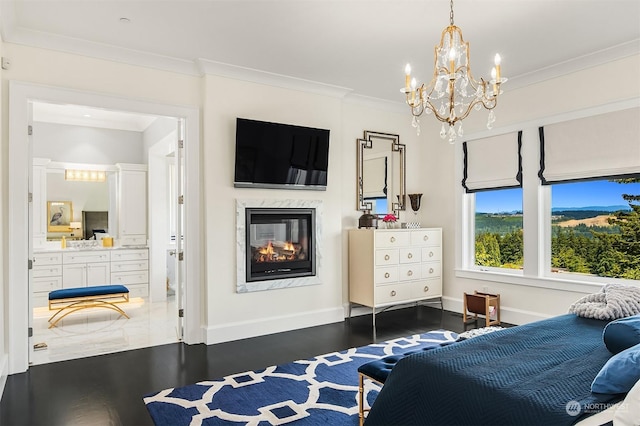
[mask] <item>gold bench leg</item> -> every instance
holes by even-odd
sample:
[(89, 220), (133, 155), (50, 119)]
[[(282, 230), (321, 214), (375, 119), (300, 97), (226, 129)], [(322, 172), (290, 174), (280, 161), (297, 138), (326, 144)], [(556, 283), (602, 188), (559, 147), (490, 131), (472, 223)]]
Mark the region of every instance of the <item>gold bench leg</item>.
[(364, 422), (364, 377), (362, 373), (359, 373), (359, 401), (358, 399), (359, 405), (359, 426), (363, 426)]
[[(96, 308), (101, 308), (110, 309), (118, 313), (128, 319), (130, 318), (124, 310), (112, 303), (107, 301), (96, 299), (92, 300), (88, 299), (89, 300), (82, 300), (65, 306), (58, 309), (49, 319), (50, 324), (49, 328), (55, 327), (58, 322), (68, 315), (83, 309)], [(65, 312), (60, 317), (56, 318), (61, 312)]]

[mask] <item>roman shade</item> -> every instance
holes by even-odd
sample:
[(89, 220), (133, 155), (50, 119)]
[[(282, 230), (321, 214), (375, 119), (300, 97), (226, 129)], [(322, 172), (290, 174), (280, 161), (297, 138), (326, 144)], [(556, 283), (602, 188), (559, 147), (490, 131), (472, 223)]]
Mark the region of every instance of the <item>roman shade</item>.
[(621, 177), (640, 173), (640, 108), (635, 107), (625, 110), (602, 114), (545, 126), (539, 128), (540, 146), (540, 169), (539, 174), (542, 184), (546, 184), (606, 177)]
[(521, 155), (522, 131), (519, 131), (466, 142), (463, 143), (463, 176), (462, 185), (467, 192), (522, 187), (522, 160)]

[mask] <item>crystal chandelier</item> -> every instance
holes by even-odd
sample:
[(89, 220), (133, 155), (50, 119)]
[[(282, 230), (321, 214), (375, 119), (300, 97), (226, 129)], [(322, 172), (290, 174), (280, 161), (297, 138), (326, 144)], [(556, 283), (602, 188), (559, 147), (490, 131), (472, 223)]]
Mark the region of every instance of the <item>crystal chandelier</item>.
[[(413, 117), (412, 126), (416, 128), (419, 136), (420, 130), (418, 117), (424, 113), (428, 115), (432, 113), (443, 124), (439, 135), (444, 139), (448, 137), (450, 143), (454, 143), (457, 137), (464, 135), (461, 121), (467, 117), (473, 108), (479, 110), (483, 107), (489, 110), (487, 128), (491, 129), (496, 118), (493, 110), (497, 104), (497, 98), (501, 92), (501, 84), (508, 80), (501, 76), (500, 64), (501, 60), (499, 55), (495, 54), (495, 66), (492, 70), (491, 80), (485, 81), (482, 77), (479, 82), (473, 78), (469, 61), (469, 43), (464, 41), (460, 27), (454, 26), (453, 0), (450, 0), (450, 25), (443, 30), (440, 43), (435, 49), (434, 76), (428, 84), (423, 83), (418, 88), (416, 79), (411, 77), (411, 66), (407, 64), (405, 70), (405, 87), (399, 90), (406, 95), (406, 102), (410, 106)], [(448, 130), (444, 125), (448, 123)]]

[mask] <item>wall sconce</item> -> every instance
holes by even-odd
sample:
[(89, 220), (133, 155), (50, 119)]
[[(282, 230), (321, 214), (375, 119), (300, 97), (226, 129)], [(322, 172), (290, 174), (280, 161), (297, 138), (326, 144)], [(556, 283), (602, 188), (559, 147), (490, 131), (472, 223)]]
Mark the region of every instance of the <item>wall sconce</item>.
[(106, 172), (97, 170), (83, 170), (65, 169), (65, 180), (72, 181), (100, 182), (106, 182)]

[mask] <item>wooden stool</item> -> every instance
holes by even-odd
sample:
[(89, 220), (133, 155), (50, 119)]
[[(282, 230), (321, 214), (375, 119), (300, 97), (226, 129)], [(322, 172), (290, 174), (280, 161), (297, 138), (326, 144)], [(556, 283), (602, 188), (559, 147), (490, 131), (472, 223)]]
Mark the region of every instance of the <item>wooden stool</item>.
[[(464, 293), (464, 303), (463, 322), (466, 324), (469, 319), (477, 321), (479, 315), (485, 316), (486, 325), (487, 327), (500, 324), (500, 295), (498, 294), (483, 293), (474, 291), (474, 294), (470, 294)], [(495, 309), (496, 318), (495, 320), (491, 320), (491, 307)], [(474, 315), (468, 315), (468, 312)]]

